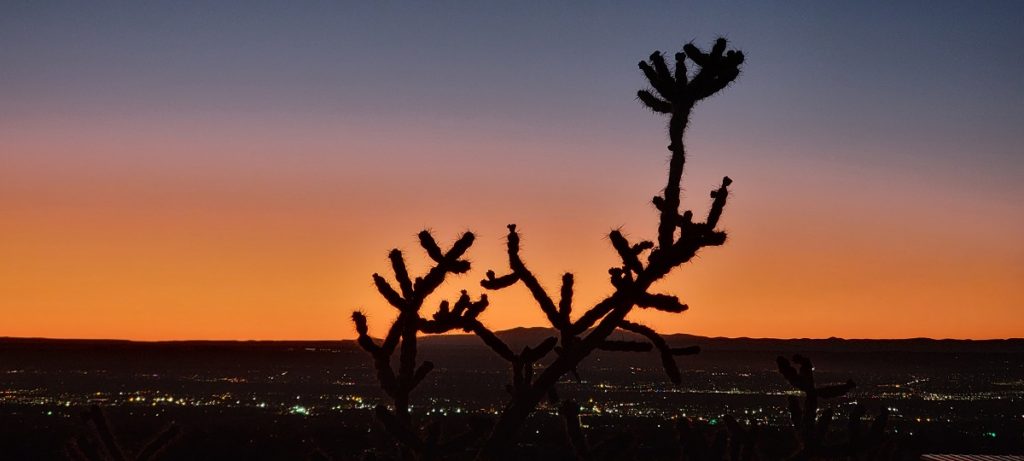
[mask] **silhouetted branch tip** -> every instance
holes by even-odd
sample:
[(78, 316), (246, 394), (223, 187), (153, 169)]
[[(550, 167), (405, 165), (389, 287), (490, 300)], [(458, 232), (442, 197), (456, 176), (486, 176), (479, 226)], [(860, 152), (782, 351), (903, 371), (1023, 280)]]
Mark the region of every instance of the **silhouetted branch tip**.
[(637, 274), (643, 272), (643, 267), (638, 258), (636, 253), (628, 241), (619, 230), (610, 232), (609, 237), (615, 250), (617, 251), (624, 265), (623, 267)]
[(654, 95), (646, 90), (638, 90), (637, 95), (638, 99), (648, 108), (654, 112), (659, 113), (672, 113), (672, 104)]
[(363, 312), (357, 310), (352, 313), (351, 317), (355, 325), (357, 333), (361, 335), (365, 335), (368, 331), (368, 327), (367, 318)]
[(389, 259), (391, 262), (394, 274), (400, 288), (401, 292), (403, 298), (410, 298), (412, 295), (413, 287), (407, 271), (404, 259), (401, 251), (397, 249), (393, 249), (389, 254)]
[(519, 276), (515, 273), (511, 273), (497, 278), (493, 270), (489, 270), (486, 274), (486, 278), (480, 282), (485, 289), (496, 290), (506, 288), (514, 284), (519, 281)]
[(562, 283), (560, 293), (560, 298), (558, 308), (560, 326), (558, 326), (560, 330), (565, 331), (570, 326), (571, 320), (572, 303), (574, 284), (574, 277), (572, 273), (565, 273), (562, 277)]
[(425, 249), (429, 257), (440, 264), (444, 257), (440, 248), (429, 231), (423, 230), (418, 235), (421, 246)]
[(400, 310), (404, 310), (406, 306), (405, 300), (399, 295), (383, 277), (375, 273), (373, 276), (374, 283), (379, 293), (394, 307)]
[(357, 333), (357, 343), (365, 350), (373, 354), (378, 353), (380, 349), (370, 336), (368, 334), (368, 324), (367, 317), (360, 311), (354, 311), (351, 316)]
[(663, 311), (673, 313), (680, 313), (686, 311), (688, 306), (679, 302), (678, 298), (674, 296), (662, 294), (652, 294), (646, 293), (638, 298), (637, 305), (643, 308), (652, 308)]

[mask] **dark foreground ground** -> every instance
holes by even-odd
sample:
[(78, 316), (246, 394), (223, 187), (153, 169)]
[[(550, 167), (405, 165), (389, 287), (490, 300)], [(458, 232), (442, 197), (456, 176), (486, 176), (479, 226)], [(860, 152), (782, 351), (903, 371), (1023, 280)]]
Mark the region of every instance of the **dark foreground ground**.
[[(172, 421), (183, 430), (161, 459), (308, 459), (323, 455), (335, 459), (361, 459), (367, 455), (392, 456), (391, 439), (372, 418), (372, 407), (382, 401), (366, 356), (348, 342), (247, 343), (154, 343), (0, 340), (0, 459), (62, 459), (67, 441), (91, 434), (79, 415), (92, 403), (103, 406), (124, 447), (135, 450)], [(892, 413), (888, 431), (908, 460), (918, 453), (966, 453), (1019, 454), (1024, 452), (1024, 346), (1020, 341), (982, 343), (717, 340), (674, 336), (672, 343), (702, 345), (703, 354), (679, 359), (685, 380), (680, 387), (667, 383), (655, 356), (602, 354), (591, 359), (581, 371), (582, 381), (561, 383), (559, 392), (582, 403), (582, 421), (591, 440), (628, 442), (637, 459), (671, 459), (678, 455), (673, 420), (685, 416), (714, 433), (725, 414), (764, 426), (762, 448), (770, 458), (783, 456), (791, 447), (784, 404), (790, 389), (776, 371), (774, 357), (800, 351), (814, 359), (819, 382), (840, 382), (852, 377), (859, 384), (853, 393), (830, 404), (842, 415), (858, 403), (866, 406), (871, 417), (883, 406)], [(439, 364), (415, 399), (421, 420), (442, 422), (447, 434), (458, 434), (473, 421), (492, 421), (503, 400), (507, 371), (471, 338), (446, 337), (425, 344), (420, 355)], [(538, 459), (567, 459), (570, 455), (560, 420), (544, 408), (524, 431), (520, 456)], [(529, 343), (547, 332), (532, 330), (505, 333), (507, 341)], [(846, 424), (841, 415), (835, 427)]]

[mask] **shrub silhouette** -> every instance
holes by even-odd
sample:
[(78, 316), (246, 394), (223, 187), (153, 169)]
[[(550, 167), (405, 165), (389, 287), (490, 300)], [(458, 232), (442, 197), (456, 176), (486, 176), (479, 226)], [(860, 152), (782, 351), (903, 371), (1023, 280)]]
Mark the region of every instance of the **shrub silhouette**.
[[(433, 368), (432, 362), (416, 363), (417, 334), (437, 334), (460, 329), (475, 334), (500, 357), (509, 362), (512, 372), (511, 397), (479, 452), (480, 459), (497, 459), (509, 457), (520, 429), (528, 417), (545, 398), (557, 400), (555, 385), (566, 373), (574, 373), (581, 362), (595, 350), (639, 352), (656, 351), (671, 382), (679, 383), (681, 378), (674, 356), (697, 353), (698, 348), (670, 346), (654, 329), (627, 319), (635, 307), (680, 313), (689, 308), (673, 295), (651, 292), (652, 285), (677, 267), (691, 260), (701, 248), (723, 245), (727, 235), (716, 228), (727, 201), (730, 178), (724, 177), (720, 187), (711, 192), (712, 204), (704, 222), (695, 221), (692, 211), (680, 212), (680, 186), (686, 155), (683, 138), (694, 105), (722, 90), (738, 76), (744, 59), (742, 52), (727, 49), (726, 39), (718, 38), (708, 53), (689, 43), (675, 57), (675, 67), (671, 70), (660, 52), (655, 52), (639, 64), (652, 89), (637, 92), (638, 99), (652, 112), (669, 115), (670, 162), (667, 182), (663, 193), (652, 200), (659, 213), (656, 240), (632, 243), (617, 229), (608, 236), (622, 263), (608, 270), (614, 292), (573, 319), (573, 274), (564, 273), (557, 303), (537, 279), (520, 256), (520, 238), (516, 225), (508, 225), (507, 246), (509, 273), (500, 276), (489, 270), (481, 284), (486, 290), (499, 290), (521, 282), (529, 291), (560, 337), (551, 337), (534, 346), (514, 351), (476, 318), (489, 304), (484, 293), (475, 302), (465, 290), (453, 305), (444, 300), (429, 319), (419, 313), (425, 301), (449, 274), (466, 273), (471, 265), (463, 257), (475, 238), (469, 231), (458, 238), (450, 250), (442, 251), (429, 231), (419, 233), (420, 244), (435, 264), (422, 276), (410, 280), (403, 254), (396, 248), (389, 255), (397, 288), (378, 274), (372, 275), (378, 291), (399, 314), (380, 343), (369, 337), (366, 317), (358, 311), (351, 316), (358, 332), (358, 344), (372, 356), (380, 385), (393, 403), (391, 409), (381, 405), (376, 410), (378, 418), (403, 446), (403, 457), (431, 457), (431, 444), (414, 430), (409, 408), (409, 394)], [(617, 329), (641, 335), (643, 341), (609, 340)], [(538, 368), (538, 362), (553, 351), (557, 355), (548, 365)], [(398, 369), (393, 368), (391, 358), (399, 350)]]

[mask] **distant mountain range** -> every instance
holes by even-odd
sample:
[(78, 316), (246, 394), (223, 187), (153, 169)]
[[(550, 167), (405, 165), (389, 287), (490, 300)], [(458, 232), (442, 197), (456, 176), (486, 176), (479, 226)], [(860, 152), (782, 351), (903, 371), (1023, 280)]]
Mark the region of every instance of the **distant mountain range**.
[[(703, 351), (852, 352), (903, 352), (980, 353), (1024, 353), (1024, 338), (976, 340), (914, 338), (906, 339), (845, 339), (839, 338), (817, 339), (795, 339), (707, 337), (683, 334), (672, 334), (663, 336), (672, 346), (700, 346)], [(162, 347), (170, 345), (201, 348), (205, 346), (249, 348), (281, 347), (349, 349), (359, 348), (353, 340), (321, 341), (207, 341), (199, 340), (144, 342), (116, 340), (53, 339), (0, 337), (0, 347), (60, 347), (65, 346), (77, 348), (90, 345), (99, 347), (140, 346)], [(496, 334), (514, 348), (537, 344), (547, 337), (557, 336), (557, 330), (541, 327), (526, 327), (500, 331)], [(423, 347), (462, 348), (485, 347), (475, 335), (469, 334), (428, 335), (420, 338)], [(633, 334), (616, 332), (612, 339), (643, 339)]]
[[(893, 339), (845, 339), (839, 338), (817, 339), (793, 339), (708, 337), (684, 334), (662, 335), (670, 345), (677, 346), (700, 346), (703, 351), (774, 351), (883, 352), (887, 351), (902, 352), (994, 352), (1024, 353), (1024, 338), (984, 340), (931, 339), (927, 338)], [(534, 345), (550, 336), (557, 336), (557, 330), (542, 327), (516, 328), (495, 333), (512, 346)], [(480, 340), (470, 333), (427, 337), (423, 339), (425, 344), (456, 346), (471, 346), (480, 344)], [(637, 335), (618, 332), (612, 335), (612, 339), (643, 339)]]

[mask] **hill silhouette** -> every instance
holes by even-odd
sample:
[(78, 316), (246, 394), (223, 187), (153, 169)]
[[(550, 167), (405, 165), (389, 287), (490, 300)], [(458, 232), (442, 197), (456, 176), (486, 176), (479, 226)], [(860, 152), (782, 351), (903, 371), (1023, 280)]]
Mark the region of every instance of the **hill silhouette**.
[[(908, 338), (904, 339), (847, 339), (834, 337), (823, 339), (802, 338), (790, 339), (736, 337), (710, 337), (686, 334), (663, 334), (664, 339), (672, 345), (681, 346), (695, 345), (706, 351), (764, 351), (887, 352), (940, 352), (945, 353), (968, 352), (996, 352), (1017, 353), (1024, 352), (1024, 339), (1020, 338), (976, 340), (960, 339)], [(521, 345), (534, 344), (557, 333), (555, 329), (542, 327), (522, 327), (495, 332), (498, 336), (510, 344)], [(423, 338), (424, 345), (468, 346), (482, 345), (473, 334), (452, 334)], [(616, 339), (639, 340), (641, 335), (627, 332), (616, 332)]]
[[(704, 351), (853, 352), (925, 352), (948, 353), (1024, 353), (1024, 338), (990, 339), (981, 340), (916, 338), (890, 339), (799, 338), (795, 339), (733, 337), (712, 337), (684, 334), (666, 334), (664, 339), (671, 344), (680, 346), (697, 345)], [(95, 349), (114, 350), (128, 348), (140, 351), (173, 348), (199, 352), (205, 350), (265, 351), (291, 349), (359, 350), (355, 340), (201, 340), (141, 341), (106, 339), (67, 339), (0, 337), (0, 347), (9, 350), (21, 348), (64, 349)], [(557, 333), (555, 329), (544, 327), (518, 327), (494, 333), (511, 346), (520, 347), (538, 342)], [(427, 349), (435, 347), (487, 348), (474, 334), (448, 334), (424, 337), (421, 345)], [(639, 335), (624, 332), (615, 334), (621, 339), (633, 339)]]

